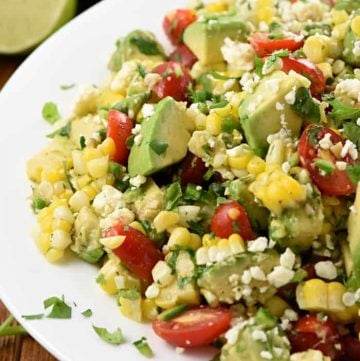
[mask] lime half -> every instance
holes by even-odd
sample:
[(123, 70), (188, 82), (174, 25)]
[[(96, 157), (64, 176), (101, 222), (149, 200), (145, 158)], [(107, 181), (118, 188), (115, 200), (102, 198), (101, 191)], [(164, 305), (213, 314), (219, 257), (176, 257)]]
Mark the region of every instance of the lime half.
[(24, 53), (32, 49), (74, 16), (77, 4), (77, 0), (0, 0), (0, 54), (11, 54)]

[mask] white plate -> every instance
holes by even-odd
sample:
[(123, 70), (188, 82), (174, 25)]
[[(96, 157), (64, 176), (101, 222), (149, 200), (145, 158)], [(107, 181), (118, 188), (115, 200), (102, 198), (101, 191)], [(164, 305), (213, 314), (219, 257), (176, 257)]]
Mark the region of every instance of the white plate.
[[(86, 84), (99, 83), (107, 75), (106, 64), (114, 43), (117, 38), (136, 28), (152, 30), (165, 42), (161, 29), (162, 18), (165, 12), (184, 4), (184, 0), (132, 0), (128, 1), (108, 0), (97, 5), (71, 22), (54, 35), (34, 52), (17, 71), (0, 94), (0, 118), (1, 122), (0, 143), (1, 164), (0, 193), (0, 297), (18, 320), (22, 323), (32, 336), (61, 361), (97, 361), (101, 359), (112, 361), (144, 360), (131, 343), (145, 335), (156, 354), (155, 360), (210, 360), (213, 350), (192, 351), (181, 355), (175, 353), (174, 349), (155, 336), (148, 325), (137, 324), (120, 316), (115, 300), (102, 292), (95, 282), (96, 268), (76, 259), (69, 260), (57, 265), (48, 264), (32, 242), (30, 232), (35, 220), (26, 199), (32, 191), (24, 173), (26, 160), (38, 151), (47, 141), (45, 136), (50, 130), (40, 116), (43, 102), (53, 101), (60, 105), (61, 114), (67, 114), (76, 90), (60, 91), (60, 84)], [(48, 319), (28, 321), (22, 319), (21, 315), (43, 312), (42, 301), (48, 297), (65, 295), (66, 300), (77, 303), (71, 320), (54, 320)], [(126, 344), (119, 346), (106, 345), (92, 330), (92, 324), (113, 329), (121, 327), (127, 340)], [(95, 315), (87, 320), (79, 313), (90, 307)]]

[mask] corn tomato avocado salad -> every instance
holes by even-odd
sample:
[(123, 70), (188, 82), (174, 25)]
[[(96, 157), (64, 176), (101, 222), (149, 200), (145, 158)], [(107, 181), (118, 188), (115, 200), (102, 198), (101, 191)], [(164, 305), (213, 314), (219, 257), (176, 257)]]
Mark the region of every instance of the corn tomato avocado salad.
[[(50, 262), (57, 262), (68, 249), (87, 262), (99, 265), (98, 285), (116, 299), (123, 315), (137, 321), (151, 321), (155, 333), (182, 352), (186, 348), (212, 344), (219, 348), (220, 361), (351, 361), (360, 360), (359, 323), (360, 286), (360, 162), (360, 1), (220, 0), (204, 4), (198, 0), (190, 8), (177, 9), (165, 15), (162, 25), (174, 49), (169, 55), (151, 32), (136, 29), (119, 40), (109, 62), (110, 77), (100, 86), (87, 86), (81, 91), (70, 116), (57, 122), (48, 146), (28, 162), (27, 173), (33, 184), (32, 202), (39, 226), (35, 238), (38, 248)], [(54, 104), (48, 104), (43, 113), (52, 123), (58, 118)]]

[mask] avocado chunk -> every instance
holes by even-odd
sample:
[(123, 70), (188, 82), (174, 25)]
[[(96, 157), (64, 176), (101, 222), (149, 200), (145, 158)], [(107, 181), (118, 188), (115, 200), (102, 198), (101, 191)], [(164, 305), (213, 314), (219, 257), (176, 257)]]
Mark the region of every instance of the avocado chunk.
[(156, 62), (163, 62), (166, 58), (165, 53), (163, 48), (157, 40), (154, 34), (150, 32), (139, 30), (134, 30), (123, 38), (118, 40), (116, 44), (116, 49), (111, 58), (109, 64), (110, 70), (118, 72), (121, 68), (122, 64), (126, 61), (137, 59), (138, 60), (150, 59)]
[[(293, 137), (297, 137), (300, 132), (302, 124), (302, 119), (285, 100), (285, 96), (297, 88), (301, 87), (299, 80), (281, 71), (275, 71), (270, 75), (263, 78), (253, 93), (247, 93), (240, 105), (239, 110), (240, 121), (248, 144), (259, 156), (264, 156), (269, 146), (267, 139), (270, 134), (278, 133), (285, 125)], [(283, 109), (284, 110), (277, 110), (278, 102)]]
[[(346, 62), (351, 65), (356, 66), (360, 66), (360, 53), (359, 46), (356, 46), (356, 43), (360, 41), (360, 37), (358, 36), (352, 31), (351, 26), (351, 21), (346, 32), (344, 40), (344, 46), (343, 57)], [(358, 16), (360, 15), (360, 11), (359, 10), (354, 13), (353, 17)]]
[(314, 186), (309, 194), (307, 194), (307, 199), (305, 200), (306, 208), (303, 203), (294, 208), (285, 208), (279, 216), (273, 215), (270, 222), (269, 233), (272, 240), (273, 240), (283, 247), (290, 247), (294, 252), (304, 251), (310, 248), (314, 240), (318, 238), (322, 231), (324, 218), (323, 207), (320, 193)]
[(274, 361), (288, 361), (290, 358), (290, 348), (289, 343), (282, 330), (278, 327), (276, 318), (270, 315), (266, 309), (260, 309), (255, 316), (249, 320), (239, 324), (239, 326), (234, 326), (234, 329), (238, 328), (237, 340), (229, 342), (223, 346), (220, 357), (220, 361), (265, 361), (270, 359)]
[(144, 93), (140, 93), (128, 96), (116, 104), (113, 108), (127, 114), (130, 118), (134, 119), (137, 115), (141, 109), (142, 107), (150, 97), (150, 92), (142, 92)]
[(186, 156), (188, 143), (191, 134), (186, 130), (185, 120), (186, 116), (185, 109), (171, 97), (167, 97), (162, 100), (156, 105), (154, 114), (151, 117), (145, 118), (141, 124), (141, 129), (140, 134), (142, 139), (140, 144), (134, 144), (131, 149), (128, 162), (128, 171), (131, 177), (138, 175), (147, 176), (157, 172), (162, 169), (178, 162)]
[[(266, 279), (262, 281), (252, 279), (250, 285), (243, 284), (241, 277), (245, 271), (254, 266), (259, 266), (266, 276), (272, 271), (273, 267), (279, 264), (279, 256), (275, 250), (270, 250), (263, 253), (242, 253), (228, 258), (221, 262), (216, 263), (205, 271), (198, 280), (198, 284), (205, 297), (209, 295), (215, 296), (219, 302), (231, 304), (245, 296), (245, 301), (250, 302), (256, 300), (263, 303), (276, 293), (276, 289), (268, 283)], [(251, 297), (249, 297), (242, 291), (242, 287), (247, 288), (248, 285), (252, 287)], [(261, 293), (259, 289), (263, 287), (269, 287), (265, 292)]]
[(88, 207), (83, 207), (80, 211), (75, 221), (74, 228), (74, 243), (70, 248), (81, 257), (81, 258), (90, 263), (95, 263), (101, 258), (104, 253), (103, 246), (99, 243), (101, 232), (99, 224), (99, 219), (93, 211)]
[(354, 204), (354, 210), (350, 212), (348, 223), (348, 241), (350, 249), (350, 252), (353, 263), (353, 275), (351, 285), (352, 288), (357, 289), (360, 287), (360, 185), (358, 185), (356, 196)]
[(244, 40), (248, 30), (248, 28), (239, 16), (229, 15), (221, 15), (223, 16), (213, 17), (195, 22), (186, 28), (183, 35), (183, 41), (197, 57), (202, 65), (207, 65), (220, 63), (224, 61), (223, 56), (220, 50), (224, 43), (225, 38), (230, 38), (234, 40)]

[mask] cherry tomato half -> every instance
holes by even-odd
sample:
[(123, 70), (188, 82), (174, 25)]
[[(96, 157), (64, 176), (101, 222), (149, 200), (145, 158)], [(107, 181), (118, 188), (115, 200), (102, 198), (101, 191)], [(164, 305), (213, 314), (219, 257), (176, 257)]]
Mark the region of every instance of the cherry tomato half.
[(201, 186), (204, 182), (203, 177), (207, 170), (205, 164), (202, 159), (196, 156), (189, 152), (182, 162), (180, 166), (180, 170), (179, 174), (181, 183), (185, 187), (188, 183), (192, 183)]
[(244, 240), (249, 240), (254, 238), (254, 234), (247, 214), (245, 209), (240, 204), (235, 201), (230, 201), (230, 202), (222, 204), (216, 209), (215, 213), (212, 218), (211, 223), (211, 231), (215, 233), (216, 236), (223, 238), (228, 238), (231, 234), (235, 233), (239, 233)]
[(127, 138), (132, 135), (131, 131), (133, 127), (133, 123), (129, 117), (125, 114), (119, 111), (113, 109), (110, 110), (108, 115), (107, 136), (113, 139), (116, 147), (116, 153), (110, 158), (114, 161), (121, 164), (125, 164), (127, 161), (129, 153), (129, 150), (126, 145)]
[[(345, 140), (337, 133), (332, 129), (316, 125), (309, 125), (304, 131), (300, 139), (298, 146), (298, 152), (301, 165), (308, 170), (313, 182), (319, 189), (323, 193), (334, 196), (339, 196), (350, 195), (356, 191), (356, 185), (352, 183), (346, 171), (338, 169), (336, 166), (336, 161), (343, 161), (349, 164), (354, 164), (354, 160), (348, 155), (344, 158), (339, 158), (333, 154), (330, 150), (323, 149), (319, 146), (319, 142), (326, 134), (330, 134), (330, 140), (335, 145), (338, 143), (345, 144)], [(330, 161), (334, 167), (334, 171), (330, 174), (324, 175), (321, 171), (315, 164), (318, 159)]]
[(294, 51), (300, 48), (304, 44), (304, 39), (287, 38), (283, 39), (270, 39), (268, 33), (261, 33), (253, 33), (250, 38), (250, 43), (255, 51), (258, 57), (263, 57), (271, 54), (277, 50), (282, 50), (286, 49), (290, 51)]
[(160, 99), (170, 96), (178, 101), (182, 101), (186, 100), (187, 96), (187, 91), (190, 84), (192, 80), (188, 69), (179, 63), (170, 61), (159, 65), (151, 72), (161, 75), (162, 78), (156, 83), (152, 89), (153, 93)]
[(349, 335), (347, 336), (346, 336), (341, 339), (343, 346), (344, 354), (342, 360), (343, 361), (355, 361), (360, 360), (360, 343), (359, 339)]
[(164, 18), (163, 23), (163, 28), (167, 36), (172, 44), (174, 45), (178, 44), (182, 42), (182, 34), (186, 27), (187, 27), (196, 20), (196, 14), (193, 10), (189, 9), (178, 9), (168, 13)]
[(197, 58), (189, 48), (184, 44), (178, 44), (175, 49), (170, 55), (170, 60), (181, 63), (183, 65), (190, 69), (194, 64), (197, 60)]
[(187, 348), (207, 345), (215, 340), (223, 333), (229, 329), (232, 316), (229, 310), (222, 308), (199, 307), (185, 311), (180, 315), (168, 321), (163, 321), (157, 319), (153, 321), (152, 326), (156, 334), (163, 339), (174, 346)]
[(331, 319), (321, 320), (317, 316), (312, 314), (313, 315), (307, 315), (301, 318), (294, 326), (292, 330), (288, 333), (288, 337), (291, 344), (292, 352), (300, 352), (312, 349), (320, 350), (324, 355), (329, 357), (334, 361), (340, 359), (342, 352), (342, 346), (339, 340), (339, 335), (334, 323)]
[(131, 270), (135, 275), (148, 282), (152, 282), (152, 276), (151, 272), (156, 263), (162, 259), (161, 253), (149, 238), (139, 231), (129, 226), (125, 226), (120, 223), (118, 223), (105, 232), (103, 236), (106, 237), (119, 236), (125, 236), (126, 238), (119, 247), (114, 250), (114, 252), (129, 270)]
[(310, 91), (313, 96), (318, 96), (325, 92), (326, 88), (326, 81), (324, 76), (322, 72), (317, 65), (306, 59), (302, 58), (287, 57), (282, 59), (282, 70), (287, 73), (288, 73), (292, 70), (299, 74), (304, 76), (310, 80), (311, 84)]

